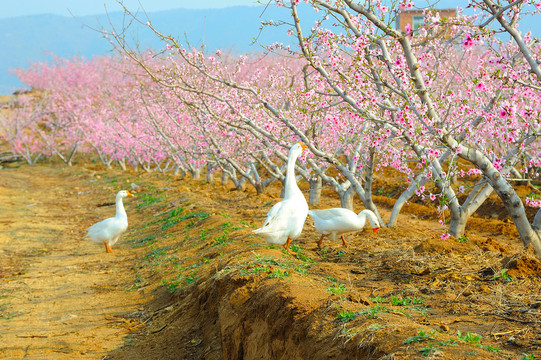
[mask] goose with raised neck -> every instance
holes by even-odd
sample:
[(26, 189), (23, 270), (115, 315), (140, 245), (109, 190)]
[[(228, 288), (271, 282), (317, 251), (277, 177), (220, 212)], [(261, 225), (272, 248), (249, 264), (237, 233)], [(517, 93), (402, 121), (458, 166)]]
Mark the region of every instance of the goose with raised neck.
[(105, 248), (108, 253), (117, 251), (111, 248), (119, 239), (122, 234), (128, 229), (128, 220), (122, 199), (126, 197), (131, 197), (134, 195), (126, 190), (120, 190), (116, 196), (116, 212), (114, 217), (108, 218), (93, 225), (87, 229), (88, 233), (84, 237), (90, 237), (94, 242), (104, 244)]
[(253, 231), (265, 239), (268, 243), (283, 245), (286, 250), (291, 254), (296, 255), (290, 248), (291, 241), (297, 239), (301, 234), (308, 212), (308, 205), (304, 196), (296, 183), (295, 172), (295, 163), (297, 159), (302, 153), (306, 146), (300, 142), (291, 146), (289, 153), (286, 173), (284, 197), (281, 201), (275, 204), (268, 213), (265, 221), (262, 227)]

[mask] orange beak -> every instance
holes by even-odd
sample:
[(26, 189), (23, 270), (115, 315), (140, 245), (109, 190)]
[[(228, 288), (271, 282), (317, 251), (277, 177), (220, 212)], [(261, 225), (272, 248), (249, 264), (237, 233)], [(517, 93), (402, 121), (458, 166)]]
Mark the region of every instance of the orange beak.
[(378, 227), (376, 228), (375, 228), (372, 229), (375, 235), (377, 232), (380, 228)]
[(127, 197), (134, 197), (134, 195), (128, 191), (126, 191), (127, 193)]
[(302, 150), (303, 150), (307, 148), (307, 146), (301, 142), (298, 143), (301, 145)]

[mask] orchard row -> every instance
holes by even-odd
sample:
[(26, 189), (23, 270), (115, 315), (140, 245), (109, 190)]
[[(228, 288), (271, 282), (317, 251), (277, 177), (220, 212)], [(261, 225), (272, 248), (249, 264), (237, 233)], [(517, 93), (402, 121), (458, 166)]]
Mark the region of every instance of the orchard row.
[[(537, 197), (520, 198), (514, 189), (517, 182), (538, 179), (541, 166), (541, 73), (538, 62), (541, 57), (541, 43), (517, 31), (515, 23), (504, 20), (520, 15), (521, 7), (489, 7), (490, 0), (475, 4), (513, 38), (508, 42), (501, 42), (494, 32), (479, 26), (480, 17), (440, 18), (437, 12), (425, 10), (425, 25), (417, 29), (395, 30), (394, 19), (404, 8), (413, 6), (410, 1), (401, 1), (392, 8), (377, 1), (364, 5), (351, 1), (334, 2), (311, 0), (310, 8), (296, 1), (275, 3), (292, 11), (288, 32), (299, 46), (268, 45), (264, 54), (243, 56), (187, 48), (146, 21), (140, 21), (165, 42), (163, 51), (139, 53), (131, 49), (118, 30), (107, 34), (119, 52), (113, 57), (61, 59), (16, 70), (20, 79), (36, 91), (18, 97), (2, 115), (0, 126), (13, 151), (33, 164), (43, 157), (57, 157), (69, 164), (78, 153), (96, 153), (104, 164), (197, 175), (204, 169), (210, 174), (218, 169), (239, 188), (250, 184), (260, 193), (273, 181), (285, 181), (285, 159), (290, 144), (300, 140), (311, 150), (296, 169), (310, 184), (310, 203), (318, 202), (323, 183), (336, 190), (343, 206), (351, 208), (355, 193), (366, 207), (376, 213), (381, 223), (393, 227), (404, 204), (415, 195), (434, 201), (442, 215), (443, 239), (451, 235), (459, 237), (465, 232), (466, 221), (494, 191), (502, 199), (525, 245), (532, 244), (541, 257), (541, 214), (528, 220), (524, 206), (540, 207)], [(374, 177), (391, 170), (401, 191), (389, 219), (382, 219), (372, 198)], [(303, 12), (314, 9), (321, 13), (321, 20), (307, 31), (300, 22)]]

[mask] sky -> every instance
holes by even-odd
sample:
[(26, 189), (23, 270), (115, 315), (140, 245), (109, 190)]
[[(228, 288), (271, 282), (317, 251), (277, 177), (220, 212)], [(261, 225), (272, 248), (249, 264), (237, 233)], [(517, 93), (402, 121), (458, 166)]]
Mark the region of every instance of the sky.
[[(120, 11), (121, 8), (117, 0), (20, 0), (16, 1), (1, 1), (1, 5), (0, 18), (7, 18), (30, 15), (45, 14), (52, 14), (68, 16), (82, 16), (104, 14), (106, 6), (108, 12)], [(258, 5), (258, 0), (122, 0), (123, 4), (132, 11), (141, 8), (149, 12), (160, 11), (179, 8), (198, 9), (221, 8), (235, 6)], [(447, 7), (465, 6), (468, 0), (415, 0), (416, 6), (425, 6), (429, 3), (433, 4), (440, 8)], [(261, 0), (261, 3), (267, 4), (268, 0)]]
[[(0, 18), (8, 18), (31, 15), (44, 14), (53, 14), (67, 16), (83, 16), (101, 14), (105, 13), (105, 6), (108, 12), (120, 11), (121, 8), (117, 0), (20, 0), (18, 1), (2, 1), (1, 5)], [(257, 5), (257, 0), (123, 0), (123, 4), (130, 10), (136, 10), (142, 7), (145, 11), (152, 12), (180, 8), (198, 9), (215, 8), (221, 8), (233, 6), (248, 5)]]

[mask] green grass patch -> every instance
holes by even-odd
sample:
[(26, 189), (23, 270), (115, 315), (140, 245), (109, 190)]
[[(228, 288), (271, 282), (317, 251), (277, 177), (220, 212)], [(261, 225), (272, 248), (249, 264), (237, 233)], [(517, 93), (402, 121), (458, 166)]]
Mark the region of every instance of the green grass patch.
[(457, 331), (457, 337), (464, 342), (471, 344), (478, 344), (479, 342), (482, 338), (482, 336), (480, 335), (468, 332), (465, 334), (463, 334), (459, 331)]
[(367, 317), (374, 319), (378, 318), (377, 314), (380, 313), (387, 313), (390, 311), (385, 307), (387, 306), (377, 304), (371, 308), (360, 311), (359, 314), (365, 314), (369, 316)]
[[(191, 212), (183, 215), (184, 208), (174, 208), (176, 209), (169, 210), (165, 219), (162, 220), (163, 224), (162, 225), (162, 230), (165, 230), (185, 220), (192, 219), (202, 220), (210, 216), (210, 214), (206, 212)], [(186, 225), (189, 227), (196, 223), (192, 221)]]
[(167, 246), (165, 247), (163, 247), (155, 249), (143, 257), (145, 260), (152, 259), (156, 259), (164, 256), (167, 255), (167, 250), (170, 248)]
[(240, 224), (244, 225), (248, 227), (254, 227), (255, 229), (256, 225), (257, 224), (251, 224), (243, 220), (240, 220)]
[(278, 269), (275, 269), (270, 273), (269, 278), (285, 278), (291, 276), (289, 272)]
[[(436, 350), (441, 351), (443, 347), (448, 346), (456, 345), (457, 344), (456, 340), (452, 339), (450, 339), (446, 341), (440, 341), (436, 343), (430, 343), (426, 346), (420, 349), (419, 350), (422, 356), (427, 356), (431, 353)], [(425, 338), (426, 340), (426, 336), (430, 336), (425, 334)], [(433, 331), (431, 331), (430, 334), (433, 334)], [(422, 341), (425, 339), (422, 339), (418, 341)]]
[(129, 240), (129, 243), (133, 244), (131, 246), (132, 248), (136, 248), (153, 244), (154, 243), (157, 241), (154, 234), (152, 234), (140, 239), (135, 239)]
[(196, 271), (193, 271), (190, 275), (186, 276), (185, 280), (186, 284), (191, 284), (197, 280)]
[(336, 284), (336, 285), (326, 288), (325, 290), (335, 294), (342, 294), (347, 292), (348, 291), (345, 285), (343, 284)]
[(216, 246), (226, 245), (228, 241), (228, 237), (227, 234), (221, 234), (223, 235), (214, 238), (213, 241), (213, 245)]
[(417, 335), (410, 337), (402, 342), (404, 343), (402, 344), (409, 344), (415, 342), (417, 342), (435, 339), (431, 336), (433, 335), (435, 331), (431, 331), (427, 333), (426, 331), (422, 330), (418, 331)]
[(368, 299), (371, 301), (377, 303), (387, 303), (391, 304), (395, 306), (402, 306), (424, 304), (424, 299), (420, 297), (407, 297), (405, 298), (401, 296), (394, 296), (394, 295), (389, 298), (384, 298), (379, 296), (371, 298)]
[(503, 269), (500, 271), (501, 272), (494, 275), (493, 280), (500, 280), (508, 282), (514, 281), (513, 280), (511, 276), (507, 274), (507, 270), (505, 269)]
[(201, 240), (202, 239), (203, 240), (207, 238), (209, 229), (206, 228), (202, 230), (199, 236)]
[(137, 197), (138, 201), (138, 205), (137, 203), (136, 208), (138, 210), (163, 201), (163, 196), (159, 195), (154, 194), (156, 193), (146, 192), (148, 193), (143, 193)]
[(240, 274), (243, 275), (258, 274), (262, 273), (266, 273), (270, 272), (270, 268), (267, 266), (256, 266), (256, 267), (245, 269), (240, 270)]
[(351, 311), (347, 311), (343, 310), (338, 313), (337, 318), (340, 321), (344, 322), (348, 322), (356, 318), (357, 314), (357, 313)]

